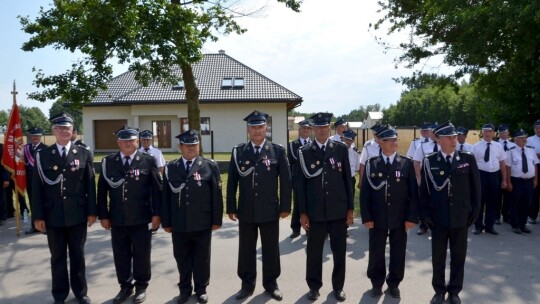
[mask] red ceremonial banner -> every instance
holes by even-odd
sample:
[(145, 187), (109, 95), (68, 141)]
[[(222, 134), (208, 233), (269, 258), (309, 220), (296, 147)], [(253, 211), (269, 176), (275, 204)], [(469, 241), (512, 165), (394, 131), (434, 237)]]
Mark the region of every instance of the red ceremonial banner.
[(2, 164), (11, 174), (12, 179), (14, 180), (17, 192), (23, 195), (26, 188), (26, 174), (23, 148), (24, 150), (23, 134), (18, 106), (14, 103), (11, 111), (10, 118), (7, 130), (5, 134), (4, 147), (2, 158)]

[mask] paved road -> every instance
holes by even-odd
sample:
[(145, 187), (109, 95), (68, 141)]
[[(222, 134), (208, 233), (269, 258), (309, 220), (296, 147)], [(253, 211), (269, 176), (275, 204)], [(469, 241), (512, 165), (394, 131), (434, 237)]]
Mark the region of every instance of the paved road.
[[(469, 234), (469, 249), (467, 258), (464, 289), (461, 295), (463, 303), (540, 303), (540, 225), (532, 225), (533, 234), (529, 235), (514, 235), (508, 225), (497, 226), (500, 236)], [(45, 236), (40, 234), (16, 237), (14, 229), (15, 224), (12, 218), (5, 226), (0, 226), (0, 303), (52, 303), (50, 273), (49, 254)], [(400, 286), (402, 297), (401, 302), (386, 295), (378, 299), (372, 299), (367, 292), (372, 287), (366, 276), (367, 263), (368, 235), (365, 228), (357, 223), (351, 227), (348, 242), (346, 283), (347, 303), (428, 303), (432, 297), (430, 243), (428, 236), (417, 236), (413, 231), (409, 236), (405, 278)], [(236, 275), (238, 235), (238, 225), (225, 218), (224, 226), (213, 234), (211, 279), (208, 291), (210, 303), (261, 303), (276, 302), (264, 293), (259, 275), (256, 290), (253, 296), (241, 302), (234, 299), (234, 295), (240, 287), (240, 281)], [(90, 296), (94, 303), (111, 303), (118, 290), (113, 263), (109, 232), (102, 230), (98, 223), (89, 229), (86, 250), (87, 274)], [(305, 280), (305, 236), (292, 240), (288, 238), (290, 221), (286, 219), (280, 222), (280, 242), (282, 274), (278, 281), (281, 290), (284, 295), (283, 303), (312, 303), (304, 297), (308, 289)], [(147, 303), (176, 303), (178, 295), (178, 275), (173, 255), (170, 235), (161, 230), (153, 238), (152, 265), (153, 276), (148, 289)], [(327, 242), (324, 253), (323, 281), (324, 285), (321, 289), (321, 298), (315, 303), (336, 303), (331, 288), (332, 256)], [(71, 293), (67, 303), (77, 303)], [(192, 297), (188, 303), (196, 303), (196, 298)], [(260, 249), (258, 269), (260, 275)]]

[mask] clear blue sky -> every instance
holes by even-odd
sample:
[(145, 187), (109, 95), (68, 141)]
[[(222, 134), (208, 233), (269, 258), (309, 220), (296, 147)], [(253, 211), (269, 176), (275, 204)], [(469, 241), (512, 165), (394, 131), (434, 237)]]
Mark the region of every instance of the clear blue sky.
[[(374, 35), (383, 36), (383, 32), (369, 32), (368, 24), (376, 22), (378, 7), (375, 0), (304, 1), (301, 13), (295, 13), (270, 0), (264, 16), (240, 19), (240, 23), (249, 30), (242, 36), (233, 35), (221, 38), (217, 43), (207, 44), (204, 48), (204, 53), (215, 53), (222, 48), (229, 55), (303, 97), (305, 103), (298, 109), (305, 112), (328, 111), (338, 115), (346, 114), (362, 105), (380, 103), (384, 108), (398, 100), (402, 89), (401, 85), (394, 83), (393, 79), (412, 73), (404, 68), (395, 69), (393, 60), (398, 53), (384, 54), (382, 48), (375, 43)], [(17, 15), (36, 17), (40, 6), (48, 7), (50, 0), (32, 0), (28, 1), (5, 1), (0, 12), (0, 25), (2, 29), (0, 56), (0, 110), (11, 109), (13, 80), (17, 81), (18, 103), (30, 107), (39, 106), (47, 117), (52, 101), (42, 103), (27, 99), (26, 94), (36, 90), (32, 83), (35, 76), (32, 67), (42, 69), (48, 74), (64, 72), (77, 57), (67, 52), (48, 49), (30, 53), (21, 51), (21, 44), (30, 37), (22, 31)], [(119, 66), (114, 72), (118, 75), (127, 69)], [(252, 5), (253, 1), (244, 1)]]

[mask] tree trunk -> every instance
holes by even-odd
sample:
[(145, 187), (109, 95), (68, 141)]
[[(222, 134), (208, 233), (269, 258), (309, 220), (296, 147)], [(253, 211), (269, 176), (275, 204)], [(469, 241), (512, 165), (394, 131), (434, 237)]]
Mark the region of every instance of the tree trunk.
[[(192, 66), (188, 64), (181, 64), (182, 75), (186, 92), (186, 98), (188, 113), (188, 123), (190, 129), (194, 129), (200, 132), (200, 119), (199, 96), (200, 92), (196, 84), (193, 72)], [(200, 148), (200, 154), (203, 155), (203, 151), (201, 137), (199, 134)]]

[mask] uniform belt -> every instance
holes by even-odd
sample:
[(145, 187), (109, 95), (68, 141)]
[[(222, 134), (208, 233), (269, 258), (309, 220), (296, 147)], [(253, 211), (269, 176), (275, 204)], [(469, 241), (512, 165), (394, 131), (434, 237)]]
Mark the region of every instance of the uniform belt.
[(530, 181), (534, 179), (534, 177), (528, 178), (519, 177), (515, 177), (511, 176), (511, 179), (515, 179), (523, 181)]

